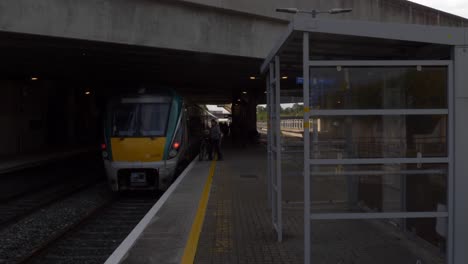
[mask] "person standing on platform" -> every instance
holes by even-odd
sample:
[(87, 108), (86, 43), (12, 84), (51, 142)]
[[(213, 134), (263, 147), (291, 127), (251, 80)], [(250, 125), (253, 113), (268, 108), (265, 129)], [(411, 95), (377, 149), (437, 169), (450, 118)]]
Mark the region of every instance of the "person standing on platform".
[(221, 133), (220, 128), (215, 119), (211, 119), (210, 137), (212, 150), (209, 153), (209, 159), (212, 160), (213, 156), (213, 152), (216, 152), (217, 158), (217, 160), (222, 160), (222, 154), (220, 150), (221, 138)]

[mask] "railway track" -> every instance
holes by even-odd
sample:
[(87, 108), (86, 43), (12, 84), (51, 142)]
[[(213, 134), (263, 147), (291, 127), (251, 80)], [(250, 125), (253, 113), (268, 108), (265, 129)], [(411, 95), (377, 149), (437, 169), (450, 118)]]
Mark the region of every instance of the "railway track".
[(47, 263), (103, 263), (112, 253), (150, 209), (158, 199), (160, 195), (148, 194), (129, 194), (115, 197), (106, 205), (96, 210), (85, 218), (80, 222), (53, 240), (45, 243), (31, 255), (24, 259), (19, 263), (28, 263), (32, 264)]
[(102, 166), (99, 159), (95, 158), (93, 153), (87, 153), (87, 154), (41, 166), (17, 171), (4, 174), (0, 174), (0, 186), (2, 187), (0, 191), (0, 232), (8, 227), (37, 212), (44, 209), (53, 204), (69, 197), (104, 180), (104, 175)]
[[(67, 165), (61, 163), (59, 168), (44, 168), (40, 175), (27, 172), (15, 181), (14, 175), (0, 179), (15, 187), (11, 191), (7, 188), (2, 188), (9, 191), (0, 198), (0, 264), (39, 263), (103, 263), (119, 245), (154, 204), (161, 194), (139, 192), (117, 195), (111, 192), (102, 175), (101, 168), (91, 160), (85, 163), (73, 162)], [(25, 184), (25, 179), (37, 180), (27, 188), (17, 188)], [(44, 182), (37, 183), (39, 177), (44, 176)], [(86, 166), (75, 166), (75, 163), (84, 164)]]
[(63, 182), (55, 184), (52, 184), (43, 189), (31, 193), (27, 193), (4, 200), (0, 205), (0, 231), (17, 222), (23, 218), (56, 202), (64, 199), (84, 189), (96, 184), (98, 181), (88, 181), (82, 182), (76, 181), (74, 182)]
[[(60, 236), (67, 230), (74, 226), (88, 216), (93, 211), (112, 200), (113, 197), (106, 183), (99, 183), (79, 187), (66, 195), (52, 198), (53, 201), (49, 200), (47, 205), (43, 204), (27, 214), (23, 215), (14, 221), (10, 218), (0, 231), (0, 263), (6, 263), (10, 264), (19, 263), (33, 255), (45, 244)], [(12, 217), (18, 218), (16, 215)]]

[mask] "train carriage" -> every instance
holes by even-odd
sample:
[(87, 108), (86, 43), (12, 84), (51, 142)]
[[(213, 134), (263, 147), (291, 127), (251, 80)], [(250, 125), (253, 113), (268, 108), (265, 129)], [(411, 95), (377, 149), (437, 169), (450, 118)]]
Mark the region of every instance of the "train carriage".
[(113, 191), (132, 190), (165, 190), (172, 182), (179, 172), (198, 152), (200, 141), (204, 130), (208, 129), (208, 123), (213, 116), (202, 107), (190, 103), (171, 90), (167, 90), (154, 93), (143, 93), (119, 97), (111, 100), (108, 105), (105, 120), (105, 142), (102, 146), (102, 152), (108, 181)]

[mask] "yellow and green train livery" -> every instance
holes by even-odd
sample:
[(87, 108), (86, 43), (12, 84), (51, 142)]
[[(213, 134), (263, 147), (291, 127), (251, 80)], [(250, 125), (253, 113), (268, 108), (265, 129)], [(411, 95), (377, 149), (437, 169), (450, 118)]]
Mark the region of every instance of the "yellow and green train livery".
[(213, 117), (203, 108), (197, 105), (184, 102), (183, 98), (171, 90), (148, 94), (137, 94), (119, 97), (111, 100), (108, 104), (105, 117), (104, 132), (104, 142), (102, 146), (102, 153), (108, 181), (113, 191), (132, 190), (164, 190), (171, 184), (178, 173), (198, 152), (200, 141), (204, 130), (208, 128), (209, 119)]

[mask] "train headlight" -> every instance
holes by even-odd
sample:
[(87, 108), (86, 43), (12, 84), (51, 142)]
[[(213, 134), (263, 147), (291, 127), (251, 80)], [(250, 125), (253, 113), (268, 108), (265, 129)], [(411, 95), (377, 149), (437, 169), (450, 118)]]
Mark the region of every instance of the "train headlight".
[(176, 149), (172, 149), (169, 153), (169, 157), (172, 158), (173, 158), (177, 155), (178, 151)]

